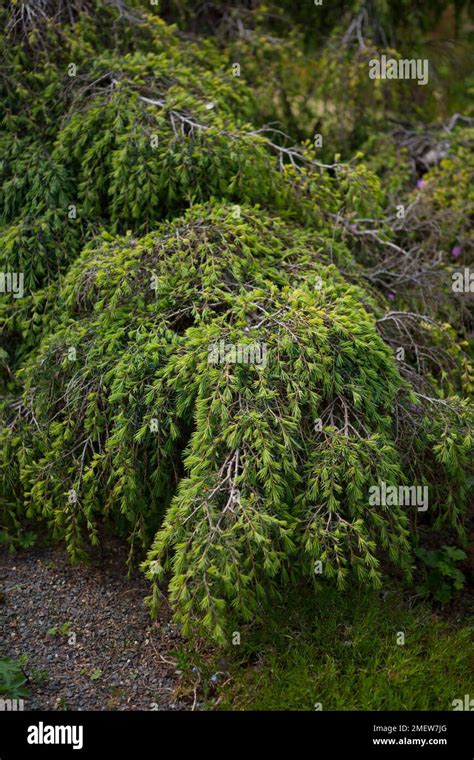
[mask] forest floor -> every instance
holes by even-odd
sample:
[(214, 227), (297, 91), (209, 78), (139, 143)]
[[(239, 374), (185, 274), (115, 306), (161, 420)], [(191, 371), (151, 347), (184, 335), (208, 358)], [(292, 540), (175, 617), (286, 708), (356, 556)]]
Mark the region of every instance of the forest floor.
[(0, 555), (0, 575), (3, 592), (0, 598), (0, 649), (2, 656), (14, 659), (27, 656), (23, 668), (29, 679), (27, 687), (31, 695), (25, 700), (25, 709), (120, 710), (169, 710), (190, 709), (176, 694), (179, 683), (175, 653), (181, 642), (178, 632), (169, 619), (169, 611), (164, 609), (159, 619), (152, 622), (143, 601), (150, 589), (141, 574), (127, 580), (124, 570), (126, 555), (121, 545), (108, 543), (107, 550), (95, 558), (90, 565), (71, 566), (63, 549), (59, 547), (35, 548), (12, 556), (5, 553)]

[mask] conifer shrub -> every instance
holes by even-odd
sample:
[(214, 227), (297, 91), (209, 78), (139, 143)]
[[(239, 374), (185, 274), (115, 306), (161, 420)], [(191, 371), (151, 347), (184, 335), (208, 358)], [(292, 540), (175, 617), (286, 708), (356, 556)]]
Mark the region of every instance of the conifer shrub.
[[(242, 73), (258, 94), (259, 114), (265, 122), (280, 121), (297, 140), (314, 140), (315, 133), (325, 137), (319, 152), (328, 162), (336, 152), (346, 159), (374, 133), (386, 133), (395, 124), (428, 123), (439, 114), (470, 111), (469, 87), (471, 72), (471, 22), (468, 2), (461, 0), (448, 4), (441, 0), (422, 7), (408, 0), (374, 0), (370, 2), (343, 0), (317, 4), (312, 0), (281, 2), (202, 2), (162, 0), (160, 6), (163, 17), (199, 39), (212, 38), (231, 59), (240, 65)], [(399, 81), (367, 80), (367, 68), (370, 60), (381, 55), (398, 58), (428, 58), (430, 62), (430, 83), (436, 80), (436, 86), (420, 87), (412, 80)]]
[[(327, 582), (380, 585), (384, 570), (395, 565), (410, 577), (417, 524), (464, 539), (471, 466), (474, 372), (465, 338), (470, 325), (465, 302), (453, 296), (450, 281), (454, 249), (468, 263), (472, 127), (454, 129), (447, 154), (417, 185), (409, 153), (390, 138), (379, 154), (380, 134), (367, 140), (367, 126), (343, 125), (342, 143), (367, 150), (346, 161), (332, 155), (326, 164), (309, 140), (295, 146), (277, 124), (265, 124), (273, 79), (269, 69), (268, 98), (261, 104), (251, 91), (257, 80), (250, 66), (249, 83), (232, 74), (232, 59), (214, 39), (192, 41), (136, 3), (43, 0), (30, 15), (11, 2), (1, 9), (8, 74), (0, 79), (4, 108), (0, 125), (0, 271), (24, 273), (25, 297), (0, 299), (2, 383), (0, 541), (13, 547), (25, 525), (64, 542), (72, 560), (84, 558), (106, 528), (130, 542), (130, 563), (139, 561), (152, 587), (148, 602), (154, 614), (165, 588), (185, 634), (196, 626), (223, 644), (234, 621), (257, 619), (267, 602), (301, 578), (315, 582), (322, 566)], [(378, 484), (429, 487), (429, 513), (398, 503), (369, 504), (369, 490)], [(357, 101), (367, 84), (361, 56), (349, 88)], [(335, 55), (321, 94), (343, 100), (330, 83), (342, 64)], [(337, 123), (339, 111), (330, 110), (329, 125)]]
[[(237, 216), (233, 205), (200, 206), (146, 236), (115, 238), (107, 232), (87, 246), (65, 275), (57, 304), (49, 310), (46, 335), (18, 373), (25, 391), (10, 411), (9, 432), (4, 438), (4, 498), (10, 509), (20, 502), (27, 518), (45, 522), (54, 537), (65, 541), (72, 559), (83, 557), (86, 540), (97, 544), (99, 525), (104, 522), (130, 542), (131, 554), (150, 548), (144, 568), (155, 589), (149, 601), (155, 610), (161, 594), (160, 582), (168, 577), (170, 598), (185, 633), (197, 622), (222, 642), (230, 620), (258, 617), (259, 602), (296, 576), (314, 577), (315, 562), (324, 562), (326, 576), (343, 587), (351, 570), (360, 581), (380, 585), (382, 555), (410, 573), (409, 513), (404, 506), (367, 507), (368, 489), (376, 482), (402, 483), (416, 476), (436, 480), (441, 498), (433, 494), (433, 508), (461, 532), (469, 448), (469, 412), (460, 398), (444, 440), (445, 413), (424, 417), (412, 443), (423, 456), (410, 464), (399, 425), (411, 425), (410, 404), (421, 401), (400, 374), (392, 352), (377, 330), (377, 318), (382, 312), (376, 294), (347, 280), (362, 281), (360, 269), (347, 248), (322, 232), (305, 231), (254, 207), (242, 206)], [(251, 362), (231, 359), (234, 347), (259, 347)], [(423, 457), (427, 468), (418, 471)]]
[[(83, 92), (99, 80), (102, 85), (83, 99), (79, 110), (73, 96), (69, 110), (58, 122), (61, 126), (50, 145), (29, 145), (27, 136), (21, 142), (9, 131), (4, 134), (6, 160), (3, 165), (4, 205), (0, 212), (1, 265), (4, 271), (25, 271), (25, 295), (21, 309), (6, 299), (0, 306), (5, 328), (2, 345), (7, 352), (7, 377), (43, 333), (50, 304), (58, 297), (58, 282), (85, 244), (105, 231), (120, 235), (132, 229), (138, 235), (156, 227), (161, 220), (179, 215), (187, 207), (216, 198), (239, 204), (257, 204), (290, 220), (318, 228), (343, 206), (347, 214), (375, 212), (379, 207), (380, 188), (376, 177), (359, 162), (329, 165), (319, 163), (310, 145), (291, 150), (277, 144), (266, 134), (239, 120), (248, 91), (244, 85), (232, 87), (227, 75), (194, 69), (177, 62), (174, 57), (142, 53), (117, 59), (111, 56), (97, 62), (88, 84), (80, 83)], [(337, 246), (342, 238), (339, 232), (334, 239)], [(159, 79), (151, 72), (162, 71)]]
[[(105, 22), (101, 14), (114, 12), (100, 5), (91, 19), (88, 4), (77, 3), (78, 18), (73, 27), (64, 26), (58, 39), (53, 23), (44, 45), (30, 49), (28, 40), (12, 38), (6, 24), (5, 45), (8, 76), (0, 80), (0, 92), (4, 105), (0, 127), (0, 266), (3, 272), (24, 272), (25, 297), (19, 310), (8, 299), (1, 302), (3, 379), (9, 380), (28, 349), (37, 343), (49, 303), (57, 297), (57, 282), (86, 243), (102, 231), (146, 233), (162, 220), (182, 213), (188, 206), (217, 197), (238, 203), (258, 203), (280, 214), (311, 223), (321, 219), (323, 209), (335, 211), (347, 192), (316, 159), (309, 147), (287, 154), (279, 152), (280, 145), (272, 140), (273, 132), (259, 131), (247, 121), (257, 108), (250, 88), (241, 80), (232, 76), (231, 63), (220, 54), (211, 40), (200, 44), (185, 42), (157, 17), (144, 15), (137, 27), (145, 33), (140, 37), (132, 22), (130, 39), (121, 33), (121, 45), (110, 46), (99, 31)], [(50, 3), (51, 19), (65, 11), (61, 3)], [(27, 64), (30, 54), (36, 56), (34, 69)]]

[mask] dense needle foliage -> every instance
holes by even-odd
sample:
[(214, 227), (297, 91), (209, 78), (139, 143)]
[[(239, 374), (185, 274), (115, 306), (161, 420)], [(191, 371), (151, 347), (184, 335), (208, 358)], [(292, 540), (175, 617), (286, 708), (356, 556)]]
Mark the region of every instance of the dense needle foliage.
[[(3, 100), (0, 139), (0, 255), (2, 272), (24, 272), (24, 296), (1, 293), (3, 458), (0, 513), (3, 542), (14, 548), (26, 525), (43, 524), (53, 538), (63, 540), (73, 560), (86, 556), (88, 543), (97, 544), (104, 525), (130, 541), (130, 562), (140, 561), (152, 585), (151, 606), (155, 610), (168, 580), (170, 600), (186, 634), (199, 623), (218, 641), (227, 641), (230, 622), (258, 618), (262, 600), (281, 593), (287, 580), (314, 579), (321, 563), (324, 578), (342, 588), (351, 574), (363, 584), (380, 585), (383, 571), (395, 564), (410, 576), (418, 523), (464, 540), (470, 498), (474, 376), (468, 339), (472, 327), (468, 293), (457, 296), (450, 285), (456, 257), (467, 267), (472, 259), (472, 125), (468, 116), (443, 126), (407, 125), (400, 82), (388, 103), (377, 90), (372, 116), (365, 115), (363, 92), (368, 92), (367, 57), (389, 47), (375, 24), (360, 27), (371, 36), (366, 48), (335, 55), (334, 39), (326, 44), (321, 89), (304, 98), (312, 47), (296, 15), (292, 34), (275, 44), (279, 17), (273, 15), (256, 58), (250, 51), (267, 18), (259, 7), (241, 9), (250, 34), (237, 36), (221, 7), (218, 38), (194, 38), (185, 4), (165, 4), (164, 18), (180, 22), (181, 32), (144, 4), (43, 1), (22, 16), (15, 2), (3, 8), (5, 58), (0, 85)], [(429, 511), (422, 515), (413, 504), (368, 504), (369, 489), (379, 483), (429, 487)], [(328, 144), (319, 152), (303, 122), (317, 113)], [(356, 99), (361, 115), (339, 131), (335, 123)], [(444, 140), (450, 141), (441, 159), (423, 165), (421, 156)], [(271, 108), (300, 141), (295, 147), (280, 127), (267, 124)], [(402, 113), (402, 123), (387, 136), (379, 127), (392, 112)], [(336, 85), (346, 69), (352, 78), (346, 100)], [(431, 119), (432, 96), (416, 104)], [(284, 88), (299, 88), (300, 99), (289, 103)], [(235, 347), (252, 354), (254, 361), (236, 360)], [(235, 55), (240, 55), (243, 75), (235, 75)], [(296, 59), (305, 76), (291, 74)], [(339, 111), (327, 107), (330, 91)], [(278, 13), (293, 12), (281, 2)]]

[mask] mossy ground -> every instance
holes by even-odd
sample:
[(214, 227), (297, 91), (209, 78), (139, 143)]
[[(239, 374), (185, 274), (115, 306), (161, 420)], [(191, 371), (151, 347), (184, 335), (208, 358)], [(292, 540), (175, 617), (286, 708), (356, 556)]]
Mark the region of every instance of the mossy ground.
[[(317, 596), (301, 587), (292, 590), (287, 600), (271, 610), (262, 626), (241, 630), (241, 645), (232, 647), (226, 662), (226, 675), (217, 677), (224, 684), (204, 702), (206, 709), (233, 710), (314, 710), (319, 702), (323, 711), (348, 710), (453, 710), (452, 701), (474, 691), (472, 640), (474, 604), (472, 598), (465, 598), (451, 609), (449, 616), (405, 593), (395, 584), (381, 592), (371, 592), (357, 587), (341, 594), (330, 588), (321, 589)], [(211, 658), (202, 668), (209, 677), (222, 666)], [(401, 632), (405, 634), (405, 645), (399, 644)], [(188, 661), (196, 665), (191, 655)]]

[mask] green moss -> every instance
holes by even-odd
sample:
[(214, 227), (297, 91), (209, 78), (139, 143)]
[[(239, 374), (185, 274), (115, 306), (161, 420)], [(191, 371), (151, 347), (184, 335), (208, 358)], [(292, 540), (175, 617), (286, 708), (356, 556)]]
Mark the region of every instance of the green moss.
[(473, 692), (471, 645), (472, 626), (467, 619), (465, 627), (457, 628), (440, 619), (428, 607), (409, 604), (394, 587), (379, 595), (358, 588), (343, 594), (322, 587), (315, 598), (299, 587), (290, 594), (291, 599), (268, 611), (263, 625), (258, 628), (240, 629), (241, 643), (229, 652), (229, 684), (219, 692), (218, 709), (251, 710), (435, 710), (453, 710), (452, 701)]

